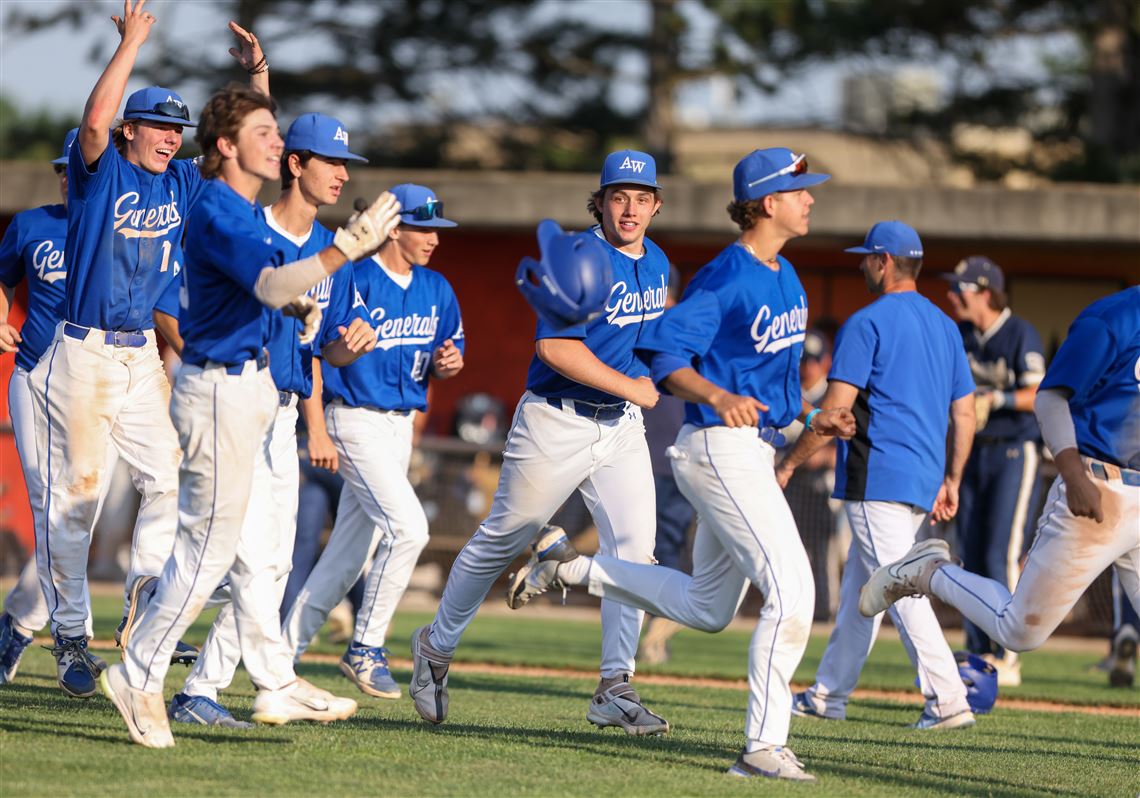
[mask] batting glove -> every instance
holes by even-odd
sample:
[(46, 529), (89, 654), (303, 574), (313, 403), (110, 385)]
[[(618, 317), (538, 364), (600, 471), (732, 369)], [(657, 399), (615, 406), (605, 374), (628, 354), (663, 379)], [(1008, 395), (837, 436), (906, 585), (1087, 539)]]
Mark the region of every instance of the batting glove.
[(345, 227), (338, 228), (334, 240), (334, 246), (342, 252), (349, 261), (357, 261), (375, 252), (387, 239), (390, 233), (399, 223), (401, 207), (395, 196), (385, 190), (370, 207), (350, 217)]
[(302, 295), (281, 309), (284, 315), (296, 318), (302, 322), (303, 327), (298, 336), (301, 345), (309, 345), (314, 341), (320, 326), (322, 315), (321, 308), (313, 298), (307, 295)]

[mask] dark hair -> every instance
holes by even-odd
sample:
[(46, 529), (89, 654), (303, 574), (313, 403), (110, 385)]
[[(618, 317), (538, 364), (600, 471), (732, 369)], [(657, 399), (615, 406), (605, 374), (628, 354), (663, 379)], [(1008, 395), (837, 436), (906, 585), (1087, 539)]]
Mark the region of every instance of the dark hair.
[(989, 306), (992, 310), (1000, 312), (1004, 310), (1008, 307), (1008, 298), (1003, 290), (990, 287), (985, 288), (989, 293), (988, 301)]
[(763, 197), (757, 199), (740, 201), (735, 200), (729, 203), (726, 209), (732, 221), (738, 225), (741, 231), (746, 231), (752, 228), (760, 218), (767, 216), (763, 206)]
[[(594, 218), (597, 224), (601, 224), (603, 216), (600, 207), (604, 202), (606, 188), (612, 187), (610, 186), (598, 189), (590, 195), (587, 202), (587, 210)], [(652, 192), (658, 200), (662, 200), (660, 190), (645, 187), (647, 190)], [(655, 216), (660, 213), (660, 208), (653, 214)]]
[(235, 84), (231, 84), (213, 95), (207, 102), (200, 115), (196, 138), (202, 152), (200, 170), (207, 179), (220, 175), (223, 158), (217, 147), (218, 140), (223, 137), (235, 141), (246, 116), (262, 108), (275, 114), (276, 104), (271, 97), (253, 89)]
[(113, 145), (120, 154), (125, 157), (126, 155), (127, 140), (124, 131), (124, 127), (128, 124), (127, 120), (122, 119), (118, 119), (112, 128), (111, 132)]
[(298, 154), (300, 165), (303, 169), (315, 155), (310, 151), (306, 150), (304, 151), (288, 151), (283, 153), (280, 165), (280, 175), (282, 191), (287, 190), (296, 179), (289, 168), (289, 157), (294, 154)]
[(898, 256), (892, 256), (896, 265), (896, 269), (900, 276), (916, 279), (922, 267), (922, 257), (917, 258)]

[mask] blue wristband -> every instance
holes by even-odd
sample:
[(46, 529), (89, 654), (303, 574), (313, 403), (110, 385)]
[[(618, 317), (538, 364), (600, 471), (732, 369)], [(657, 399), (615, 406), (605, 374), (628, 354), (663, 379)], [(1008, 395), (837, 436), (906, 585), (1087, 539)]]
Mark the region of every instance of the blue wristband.
[(821, 412), (821, 408), (815, 408), (806, 416), (804, 424), (805, 428), (809, 431), (814, 433), (815, 432), (812, 428), (811, 424), (813, 419), (817, 414)]

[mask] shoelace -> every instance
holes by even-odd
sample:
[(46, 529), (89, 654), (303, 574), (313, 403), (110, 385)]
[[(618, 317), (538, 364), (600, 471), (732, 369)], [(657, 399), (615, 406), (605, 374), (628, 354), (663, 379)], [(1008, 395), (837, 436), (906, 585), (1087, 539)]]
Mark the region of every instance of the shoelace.
[(63, 668), (70, 668), (73, 664), (80, 663), (92, 675), (96, 674), (94, 663), (90, 660), (84, 640), (78, 639), (65, 639), (57, 641), (57, 645), (49, 649)]
[(796, 756), (792, 750), (786, 747), (778, 747), (771, 749), (772, 755), (781, 761), (792, 766), (796, 769), (803, 770), (803, 764)]

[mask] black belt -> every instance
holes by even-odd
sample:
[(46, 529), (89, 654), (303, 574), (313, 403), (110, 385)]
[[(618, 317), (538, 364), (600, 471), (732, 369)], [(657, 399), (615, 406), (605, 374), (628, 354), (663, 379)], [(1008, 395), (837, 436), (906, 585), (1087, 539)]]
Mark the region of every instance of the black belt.
[[(588, 418), (599, 421), (607, 421), (619, 419), (625, 414), (627, 406), (625, 402), (614, 404), (593, 404), (580, 400), (566, 399), (570, 403), (575, 414), (581, 417)], [(563, 399), (558, 397), (547, 397), (546, 401), (549, 405), (558, 409), (563, 409), (564, 405)]]
[[(147, 337), (143, 332), (135, 331), (103, 331), (104, 344), (119, 347), (139, 348), (147, 345)], [(78, 340), (84, 340), (92, 328), (85, 327), (65, 321), (63, 333), (69, 337)]]

